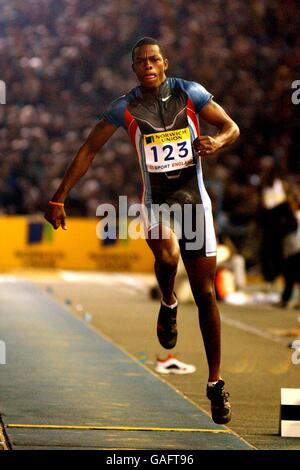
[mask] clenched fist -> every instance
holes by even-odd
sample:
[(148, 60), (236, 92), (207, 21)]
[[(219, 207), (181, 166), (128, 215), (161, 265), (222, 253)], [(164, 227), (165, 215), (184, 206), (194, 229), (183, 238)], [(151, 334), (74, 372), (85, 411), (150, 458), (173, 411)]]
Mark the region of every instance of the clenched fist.
[(61, 226), (63, 230), (67, 230), (66, 219), (66, 214), (63, 206), (49, 205), (46, 210), (44, 216), (45, 219), (52, 225), (55, 230), (59, 228)]
[(195, 139), (193, 143), (194, 148), (196, 152), (199, 156), (208, 155), (215, 153), (221, 146), (217, 139), (213, 137), (209, 136), (199, 136), (201, 137)]

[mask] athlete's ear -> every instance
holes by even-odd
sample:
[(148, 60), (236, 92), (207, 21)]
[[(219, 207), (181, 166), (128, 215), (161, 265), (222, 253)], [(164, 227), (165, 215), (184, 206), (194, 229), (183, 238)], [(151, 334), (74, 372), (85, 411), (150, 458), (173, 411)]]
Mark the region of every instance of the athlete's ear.
[(168, 65), (168, 59), (166, 58), (164, 60), (165, 70), (165, 72), (168, 68), (169, 63)]

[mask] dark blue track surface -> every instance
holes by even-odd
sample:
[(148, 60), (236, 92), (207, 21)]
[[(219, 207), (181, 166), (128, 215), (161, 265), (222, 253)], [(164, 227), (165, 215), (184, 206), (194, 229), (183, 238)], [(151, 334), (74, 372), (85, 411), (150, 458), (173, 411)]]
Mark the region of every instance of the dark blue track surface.
[[(55, 449), (59, 448), (78, 449), (244, 449), (252, 448), (223, 426), (215, 425), (208, 416), (166, 384), (157, 378), (107, 340), (90, 328), (29, 282), (4, 282), (0, 284), (0, 339), (6, 342), (7, 365), (0, 365), (0, 411), (12, 449)], [(69, 426), (118, 426), (123, 430), (47, 429), (46, 425)], [(196, 432), (125, 430), (130, 427), (153, 428), (175, 428), (202, 429)], [(44, 425), (42, 429), (28, 428), (11, 428), (11, 424), (32, 425)], [(209, 430), (227, 430), (227, 433), (213, 433)]]

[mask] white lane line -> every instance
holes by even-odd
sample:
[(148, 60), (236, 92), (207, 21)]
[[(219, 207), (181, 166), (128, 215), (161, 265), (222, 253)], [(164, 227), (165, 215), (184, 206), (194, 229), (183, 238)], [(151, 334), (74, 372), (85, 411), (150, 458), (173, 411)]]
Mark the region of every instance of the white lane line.
[(101, 283), (106, 285), (110, 285), (114, 282), (133, 287), (137, 290), (142, 290), (148, 287), (153, 285), (154, 281), (154, 276), (150, 275), (146, 276), (137, 276), (118, 273), (107, 272), (107, 273), (80, 272), (71, 271), (60, 271), (59, 276), (61, 279), (67, 282), (79, 282), (88, 283), (92, 282), (97, 283)]
[(0, 282), (3, 283), (1, 282), (5, 283), (10, 282), (14, 283), (19, 281), (16, 276), (12, 275), (0, 275)]
[(110, 273), (105, 274), (99, 273), (95, 273), (68, 271), (62, 271), (59, 273), (59, 277), (63, 280), (67, 282), (72, 282), (89, 283), (93, 282), (96, 283), (100, 283), (106, 285), (111, 285), (111, 281), (112, 282)]
[(222, 322), (226, 324), (255, 335), (273, 342), (279, 344), (286, 346), (286, 339), (280, 338), (278, 338), (272, 335), (266, 331), (256, 327), (228, 317), (222, 314), (221, 317)]
[(64, 271), (59, 272), (59, 277), (64, 281), (70, 283), (95, 283), (100, 284), (107, 287), (113, 287), (117, 285), (120, 292), (128, 295), (133, 296), (140, 291), (144, 291), (150, 288), (154, 283), (153, 276), (136, 277), (120, 273), (96, 273), (84, 272)]

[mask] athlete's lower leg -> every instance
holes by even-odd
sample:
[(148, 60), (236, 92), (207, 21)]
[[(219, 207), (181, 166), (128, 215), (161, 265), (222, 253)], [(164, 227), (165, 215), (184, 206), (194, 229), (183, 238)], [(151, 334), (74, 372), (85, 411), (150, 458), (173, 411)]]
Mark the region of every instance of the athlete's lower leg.
[(174, 288), (175, 280), (177, 269), (177, 265), (170, 263), (166, 263), (156, 259), (155, 261), (154, 268), (156, 276), (162, 295), (162, 300), (168, 305), (172, 305), (176, 302), (176, 298), (174, 294)]
[[(157, 325), (157, 334), (160, 344), (167, 349), (172, 349), (176, 345), (177, 339), (177, 324), (176, 320), (177, 312), (177, 300), (174, 291), (174, 285), (180, 253), (178, 242), (173, 232), (170, 231), (168, 237), (162, 235), (160, 239), (154, 239), (148, 238), (147, 242), (155, 257), (155, 272), (162, 296), (162, 300), (158, 316)], [(161, 227), (160, 235), (166, 234), (163, 227)]]
[(199, 316), (199, 322), (205, 348), (207, 359), (209, 372), (208, 381), (213, 382), (219, 380), (220, 376), (221, 346), (221, 338), (220, 315), (216, 300), (214, 285), (214, 279), (216, 263), (215, 257), (200, 257), (193, 259), (183, 257), (183, 259), (189, 278), (194, 298), (198, 308)]
[(218, 424), (227, 424), (231, 419), (231, 406), (228, 398), (230, 394), (224, 390), (225, 383), (220, 376), (220, 357), (221, 353), (220, 316), (216, 301), (214, 286), (214, 280), (216, 264), (216, 257), (198, 257), (193, 259), (183, 259), (187, 270), (194, 297), (199, 310), (199, 321), (205, 347), (209, 371), (208, 382), (206, 390), (206, 394), (211, 403), (211, 412), (213, 421)]
[(198, 293), (198, 301), (199, 323), (203, 338), (208, 363), (209, 373), (208, 381), (213, 382), (219, 380), (220, 376), (221, 346), (220, 316), (216, 301), (215, 293), (212, 291)]
[(174, 293), (174, 287), (180, 253), (179, 246), (174, 234), (170, 230), (169, 238), (154, 239), (148, 238), (147, 242), (153, 253), (155, 258), (154, 269), (158, 284), (160, 288), (162, 296), (162, 300), (168, 305), (172, 305), (177, 302)]

